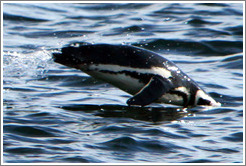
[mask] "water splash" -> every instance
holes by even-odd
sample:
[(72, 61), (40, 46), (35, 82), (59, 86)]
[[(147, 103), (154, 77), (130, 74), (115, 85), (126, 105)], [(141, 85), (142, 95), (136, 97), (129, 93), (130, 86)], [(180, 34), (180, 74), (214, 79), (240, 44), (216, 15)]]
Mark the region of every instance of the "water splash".
[(21, 78), (22, 77), (28, 76), (32, 78), (43, 77), (45, 76), (45, 74), (49, 69), (49, 65), (52, 59), (51, 52), (52, 51), (43, 50), (39, 51), (26, 54), (22, 53), (14, 52), (4, 52), (3, 59), (3, 76), (5, 79), (9, 77)]

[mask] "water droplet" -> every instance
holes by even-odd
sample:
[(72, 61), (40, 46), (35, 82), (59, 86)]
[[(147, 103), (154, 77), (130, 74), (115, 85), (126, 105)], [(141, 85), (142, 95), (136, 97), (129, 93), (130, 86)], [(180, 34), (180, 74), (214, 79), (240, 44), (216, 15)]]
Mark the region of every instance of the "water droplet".
[(169, 18), (166, 18), (162, 21), (170, 21), (172, 19), (168, 17)]

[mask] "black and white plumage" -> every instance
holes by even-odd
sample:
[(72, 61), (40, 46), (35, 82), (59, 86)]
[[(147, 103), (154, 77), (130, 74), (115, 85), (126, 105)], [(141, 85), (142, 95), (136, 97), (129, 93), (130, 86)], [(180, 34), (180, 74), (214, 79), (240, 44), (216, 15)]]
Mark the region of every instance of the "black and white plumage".
[(94, 45), (82, 45), (77, 47), (73, 46), (70, 46), (62, 48), (61, 53), (53, 53), (54, 61), (63, 65), (79, 69), (95, 78), (109, 83), (134, 96), (127, 101), (127, 105), (135, 105), (144, 106), (154, 102), (171, 104), (184, 106), (184, 107), (200, 105), (215, 106), (220, 106), (220, 103), (217, 102), (200, 88), (197, 83), (190, 78), (183, 72), (172, 62), (153, 52), (145, 49), (127, 45), (119, 45), (98, 44)]

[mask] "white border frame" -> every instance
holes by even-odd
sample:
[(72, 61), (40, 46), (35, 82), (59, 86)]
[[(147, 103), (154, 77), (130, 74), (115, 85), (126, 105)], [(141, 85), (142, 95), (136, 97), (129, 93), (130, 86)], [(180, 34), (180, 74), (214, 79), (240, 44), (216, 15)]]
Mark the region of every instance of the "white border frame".
[[(243, 70), (245, 71), (245, 1), (151, 1), (147, 0), (149, 1), (1, 1), (1, 54), (2, 56), (3, 54), (3, 4), (6, 3), (242, 3), (243, 5), (243, 12), (244, 10), (243, 17), (244, 22), (243, 25), (243, 30), (244, 34), (243, 35), (243, 46), (244, 50), (243, 51)], [(244, 118), (243, 123), (243, 131), (244, 129), (243, 138), (244, 136), (243, 143), (243, 163), (4, 163), (3, 160), (3, 106), (3, 92), (1, 88), (1, 164), (2, 165), (245, 165), (245, 117), (242, 118)], [(245, 109), (245, 72), (243, 74), (243, 106)], [(2, 89), (3, 87), (3, 57), (1, 56), (1, 87)]]

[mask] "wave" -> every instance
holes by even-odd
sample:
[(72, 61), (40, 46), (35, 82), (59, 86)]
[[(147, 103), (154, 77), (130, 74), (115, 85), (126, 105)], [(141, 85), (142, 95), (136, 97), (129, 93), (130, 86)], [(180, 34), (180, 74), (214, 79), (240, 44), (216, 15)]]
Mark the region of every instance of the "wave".
[(46, 22), (50, 20), (47, 19), (43, 19), (34, 17), (30, 17), (18, 15), (3, 13), (3, 19), (6, 20), (13, 21), (28, 22)]

